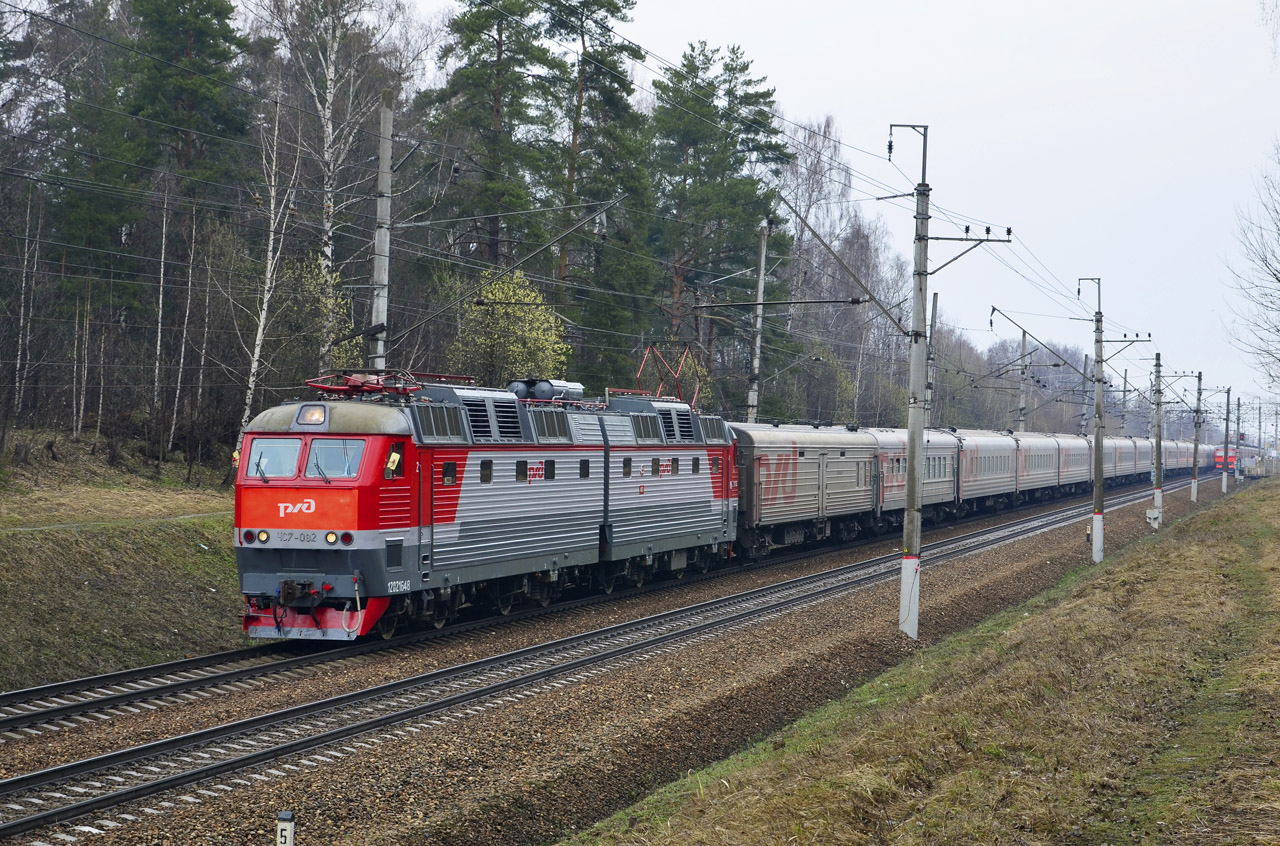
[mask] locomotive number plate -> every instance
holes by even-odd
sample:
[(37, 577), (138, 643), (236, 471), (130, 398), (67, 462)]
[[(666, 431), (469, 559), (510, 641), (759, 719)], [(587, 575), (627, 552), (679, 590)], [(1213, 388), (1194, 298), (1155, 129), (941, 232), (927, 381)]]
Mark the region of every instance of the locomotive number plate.
[(281, 542), (286, 543), (296, 541), (300, 543), (315, 543), (318, 539), (320, 535), (316, 532), (301, 532), (281, 531), (276, 533), (276, 539)]
[(411, 585), (411, 580), (398, 580), (396, 581), (388, 581), (387, 586), (388, 592), (409, 592)]

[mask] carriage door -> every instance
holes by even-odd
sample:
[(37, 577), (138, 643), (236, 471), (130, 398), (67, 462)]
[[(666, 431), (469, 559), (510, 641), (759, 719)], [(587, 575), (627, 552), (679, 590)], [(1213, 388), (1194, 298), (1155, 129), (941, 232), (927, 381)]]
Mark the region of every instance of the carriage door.
[(425, 451), (419, 451), (415, 464), (417, 472), (418, 498), (418, 512), (416, 521), (418, 538), (419, 571), (423, 573), (429, 572), (431, 564), (432, 542), (432, 520), (434, 500), (434, 470), (432, 453)]
[(817, 493), (818, 517), (826, 517), (827, 511), (826, 507), (827, 475), (827, 455), (826, 450), (818, 453)]
[(730, 458), (732, 452), (728, 450), (710, 451), (709, 459), (712, 463), (712, 471), (718, 478), (718, 483), (723, 494), (721, 499), (722, 517), (722, 530), (728, 533), (733, 527), (733, 518), (731, 505), (730, 484), (731, 463)]

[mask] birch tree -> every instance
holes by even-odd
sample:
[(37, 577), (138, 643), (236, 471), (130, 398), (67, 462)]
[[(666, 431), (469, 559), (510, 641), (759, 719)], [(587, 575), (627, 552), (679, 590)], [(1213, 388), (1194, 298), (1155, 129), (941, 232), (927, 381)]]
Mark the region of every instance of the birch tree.
[(237, 449), (252, 415), (254, 400), (264, 366), (266, 332), (272, 313), (272, 305), (279, 283), (286, 236), (294, 206), (291, 194), (297, 178), (300, 161), (296, 145), (281, 142), (281, 104), (277, 97), (267, 114), (262, 116), (261, 151), (262, 194), (255, 199), (255, 204), (260, 203), (265, 235), (261, 265), (261, 276), (254, 310), (249, 312), (252, 338), (244, 348), (248, 356), (244, 398), (236, 442)]
[(332, 366), (332, 342), (346, 304), (341, 288), (344, 265), (358, 256), (363, 248), (339, 256), (336, 239), (348, 225), (343, 222), (349, 212), (369, 203), (375, 171), (367, 162), (376, 147), (376, 119), (384, 87), (398, 91), (415, 70), (430, 40), (414, 38), (422, 32), (413, 24), (405, 4), (396, 0), (271, 0), (265, 10), (272, 31), (287, 51), (289, 75), (298, 89), (292, 96), (299, 109), (298, 122), (308, 130), (299, 134), (309, 167), (316, 168), (318, 185), (312, 192), (318, 212), (318, 249), (324, 302), (334, 304), (318, 334), (320, 370)]

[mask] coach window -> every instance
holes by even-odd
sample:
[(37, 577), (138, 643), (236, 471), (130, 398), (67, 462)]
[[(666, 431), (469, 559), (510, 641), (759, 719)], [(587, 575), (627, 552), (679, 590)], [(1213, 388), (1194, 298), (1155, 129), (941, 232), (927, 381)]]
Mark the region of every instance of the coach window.
[(448, 486), (456, 484), (456, 462), (444, 462), (442, 465), (442, 484)]
[(696, 474), (700, 474), (700, 457), (696, 456), (692, 458), (692, 473)]
[(550, 480), (555, 480), (555, 460), (550, 459), (545, 461), (544, 472), (545, 479)]
[(404, 477), (405, 473), (404, 454), (404, 443), (395, 443), (391, 445), (384, 469), (384, 479), (400, 478)]
[(516, 463), (515, 473), (516, 481), (525, 482), (528, 480), (528, 460), (518, 460)]
[(590, 461), (587, 459), (582, 459), (579, 463), (579, 477), (583, 479), (590, 477)]
[(629, 478), (632, 473), (632, 457), (624, 457), (622, 464), (623, 477)]
[(480, 462), (480, 481), (483, 485), (492, 483), (493, 473), (493, 460), (485, 459)]
[(660, 458), (652, 458), (652, 475), (657, 478), (660, 474)]

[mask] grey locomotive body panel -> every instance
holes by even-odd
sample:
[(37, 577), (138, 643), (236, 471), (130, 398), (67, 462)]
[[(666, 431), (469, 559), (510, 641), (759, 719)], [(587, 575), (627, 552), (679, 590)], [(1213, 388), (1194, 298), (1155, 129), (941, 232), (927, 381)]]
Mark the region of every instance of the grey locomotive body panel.
[[(597, 561), (599, 527), (603, 520), (603, 449), (577, 449), (500, 450), (472, 448), (457, 478), (460, 488), (454, 520), (431, 526), (433, 585), (445, 578), (457, 583)], [(580, 463), (586, 461), (588, 469), (586, 478), (581, 477)], [(547, 478), (550, 467), (554, 467), (554, 478)], [(484, 471), (484, 462), (491, 462), (490, 471)]]

